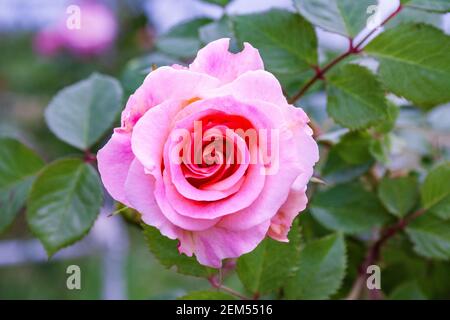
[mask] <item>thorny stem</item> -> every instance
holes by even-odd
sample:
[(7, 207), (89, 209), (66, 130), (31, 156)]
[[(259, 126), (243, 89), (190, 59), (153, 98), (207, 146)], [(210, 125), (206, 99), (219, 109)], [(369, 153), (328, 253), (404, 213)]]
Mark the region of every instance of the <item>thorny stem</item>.
[(95, 163), (97, 159), (95, 154), (90, 152), (90, 150), (86, 150), (84, 154), (83, 160), (85, 161), (83, 162), (90, 163)]
[(374, 35), (379, 29), (400, 13), (403, 7), (400, 3), (398, 8), (375, 28), (368, 33), (363, 39), (356, 44), (354, 44), (352, 38), (349, 39), (349, 47), (347, 51), (337, 57), (322, 68), (318, 67), (319, 66), (314, 67), (316, 73), (296, 94), (289, 99), (289, 103), (292, 104), (294, 103), (304, 95), (318, 80), (324, 80), (327, 72), (340, 62), (349, 56), (360, 53), (364, 44), (366, 43), (368, 39)]
[[(367, 278), (367, 268), (371, 265), (376, 264), (379, 259), (382, 246), (391, 238), (401, 231), (411, 222), (417, 218), (425, 213), (425, 209), (421, 209), (407, 217), (398, 221), (397, 223), (382, 230), (380, 236), (369, 248), (365, 258), (359, 268), (359, 274), (355, 281), (349, 294), (347, 297), (348, 300), (352, 300), (357, 299), (360, 295), (362, 290), (365, 285)], [(377, 299), (381, 297), (381, 292), (377, 291), (371, 296)]]
[(208, 278), (209, 282), (210, 282), (211, 286), (217, 289), (230, 294), (240, 299), (245, 300), (251, 300), (251, 299), (236, 291), (235, 290), (223, 285), (215, 276)]

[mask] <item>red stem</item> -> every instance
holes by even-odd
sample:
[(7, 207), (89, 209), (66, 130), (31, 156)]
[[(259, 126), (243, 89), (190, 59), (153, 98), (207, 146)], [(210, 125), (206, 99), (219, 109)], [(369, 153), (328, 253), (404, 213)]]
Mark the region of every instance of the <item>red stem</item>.
[(291, 104), (295, 103), (299, 99), (320, 79), (325, 80), (324, 75), (332, 68), (337, 64), (349, 56), (360, 53), (364, 44), (379, 28), (383, 26), (400, 13), (403, 8), (401, 3), (398, 8), (390, 15), (378, 26), (372, 30), (360, 41), (355, 45), (353, 43), (353, 39), (350, 38), (350, 44), (348, 50), (331, 61), (326, 66), (322, 68), (318, 67), (314, 67), (316, 74), (293, 96), (287, 101)]
[(97, 161), (96, 156), (96, 155), (92, 153), (88, 150), (86, 150), (84, 156), (84, 161), (87, 163), (91, 163), (91, 164), (96, 162)]
[[(408, 217), (400, 220), (395, 224), (383, 230), (379, 239), (372, 244), (369, 248), (365, 258), (359, 268), (359, 274), (355, 281), (352, 289), (348, 299), (356, 299), (359, 295), (362, 288), (365, 284), (367, 279), (367, 268), (371, 265), (375, 264), (379, 260), (382, 246), (391, 238), (401, 231), (411, 222), (417, 218), (425, 213), (425, 209), (420, 209)], [(374, 297), (380, 297), (382, 293), (377, 292), (371, 296)]]

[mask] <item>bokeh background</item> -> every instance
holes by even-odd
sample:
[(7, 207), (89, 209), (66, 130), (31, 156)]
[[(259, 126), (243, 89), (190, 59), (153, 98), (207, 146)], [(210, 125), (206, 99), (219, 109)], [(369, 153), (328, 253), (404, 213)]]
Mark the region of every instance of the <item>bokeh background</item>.
[[(47, 128), (43, 116), (45, 107), (56, 92), (66, 86), (86, 77), (94, 71), (112, 75), (123, 81), (127, 96), (134, 90), (130, 75), (134, 58), (145, 56), (154, 50), (155, 38), (180, 22), (197, 17), (219, 18), (224, 12), (220, 7), (194, 0), (95, 0), (109, 8), (117, 18), (118, 34), (112, 46), (96, 56), (77, 55), (67, 49), (51, 56), (39, 54), (33, 44), (36, 34), (67, 15), (66, 8), (77, 1), (55, 0), (0, 0), (0, 135), (16, 137), (35, 149), (47, 162), (77, 151), (59, 141)], [(40, 243), (29, 233), (23, 212), (6, 233), (0, 235), (0, 299), (159, 299), (174, 298), (191, 290), (211, 287), (206, 280), (182, 276), (161, 266), (148, 251), (140, 229), (119, 216), (107, 217), (114, 210), (112, 201), (108, 198), (102, 212), (89, 235), (77, 244), (62, 250), (49, 261)], [(428, 154), (434, 143), (448, 143), (450, 130), (441, 120), (450, 117), (450, 106), (442, 106), (425, 116), (418, 111), (405, 112), (399, 119), (401, 128), (399, 136), (409, 143), (398, 145), (390, 165), (399, 167), (413, 166), (423, 154)], [(292, 10), (291, 0), (235, 0), (226, 9), (228, 14), (239, 14), (266, 10), (274, 6)], [(322, 57), (347, 49), (347, 39), (318, 30), (320, 48)], [(305, 109), (320, 122), (324, 118), (325, 96), (318, 93), (309, 96), (303, 102)], [(66, 285), (66, 267), (73, 264), (79, 265), (82, 273), (82, 290), (67, 290)], [(407, 17), (436, 25), (446, 32), (450, 33), (450, 20), (448, 16), (439, 16), (429, 13)], [(383, 16), (388, 14), (399, 2), (389, 0), (380, 2)], [(230, 286), (240, 290), (237, 278), (227, 279)]]

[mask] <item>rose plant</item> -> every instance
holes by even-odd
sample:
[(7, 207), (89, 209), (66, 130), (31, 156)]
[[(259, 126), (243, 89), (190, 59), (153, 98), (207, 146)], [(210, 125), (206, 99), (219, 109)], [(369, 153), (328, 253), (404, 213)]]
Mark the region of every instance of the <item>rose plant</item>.
[[(155, 40), (154, 51), (125, 65), (121, 80), (97, 73), (58, 92), (44, 112), (50, 130), (61, 140), (80, 150), (81, 154), (46, 163), (30, 149), (15, 139), (0, 138), (0, 231), (6, 230), (22, 207), (26, 206), (28, 225), (50, 256), (84, 237), (94, 223), (105, 198), (110, 196), (118, 203), (113, 219), (123, 219), (142, 228), (151, 253), (165, 266), (183, 274), (206, 278), (214, 289), (189, 293), (185, 299), (264, 298), (312, 299), (345, 298), (393, 299), (446, 298), (450, 297), (450, 204), (449, 124), (450, 82), (450, 37), (435, 23), (450, 7), (446, 1), (401, 0), (393, 11), (374, 24), (367, 12), (377, 1), (350, 1), (294, 0), (291, 12), (277, 9), (246, 15), (224, 15), (216, 21), (204, 17), (179, 24)], [(335, 52), (320, 45), (315, 30), (322, 29), (344, 36), (349, 44), (345, 52)], [(237, 290), (226, 285), (235, 273), (242, 284)], [(230, 1), (207, 1), (226, 7)]]

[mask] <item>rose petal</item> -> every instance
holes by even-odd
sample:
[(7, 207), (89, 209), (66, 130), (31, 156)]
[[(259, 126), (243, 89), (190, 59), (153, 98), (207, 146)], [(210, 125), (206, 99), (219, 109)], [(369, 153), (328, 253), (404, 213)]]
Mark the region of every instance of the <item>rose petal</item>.
[(244, 50), (236, 54), (229, 51), (229, 47), (230, 39), (226, 38), (213, 41), (199, 51), (196, 58), (189, 67), (190, 70), (208, 74), (221, 80), (222, 83), (230, 82), (235, 79), (240, 75), (248, 71), (255, 70), (260, 70), (264, 69), (264, 65), (259, 53), (260, 52), (248, 43), (244, 43)]
[(181, 101), (201, 96), (203, 92), (207, 91), (219, 86), (220, 82), (215, 78), (205, 74), (190, 71), (185, 69), (175, 68), (164, 66), (152, 71), (145, 79), (143, 83), (132, 96), (127, 104), (125, 109), (122, 114), (122, 125), (129, 128), (133, 126), (139, 118), (143, 116), (146, 111), (155, 106), (165, 101), (173, 99)]
[(220, 218), (212, 219), (195, 219), (185, 216), (181, 215), (176, 211), (174, 209), (167, 200), (167, 198), (164, 185), (164, 181), (162, 180), (156, 180), (155, 189), (154, 195), (159, 207), (164, 215), (169, 220), (175, 225), (183, 229), (190, 231), (200, 231), (208, 229), (217, 224)]
[(196, 201), (186, 198), (181, 195), (167, 176), (165, 176), (165, 183), (167, 200), (176, 211), (181, 215), (193, 218), (203, 218), (212, 219), (232, 214), (249, 206), (256, 200), (264, 186), (265, 176), (260, 174), (261, 165), (257, 164), (251, 166), (244, 181), (237, 192), (227, 198), (215, 201)]
[(154, 197), (155, 179), (152, 175), (145, 174), (145, 170), (141, 163), (136, 158), (132, 163), (126, 180), (125, 187), (127, 199), (129, 200), (129, 206), (138, 211), (142, 216), (142, 220), (147, 224), (158, 228), (162, 234), (172, 239), (177, 238), (180, 232), (177, 227), (170, 222), (162, 213)]
[[(244, 159), (245, 159), (238, 169), (233, 175), (228, 178), (231, 182), (229, 188), (214, 188), (200, 189), (190, 184), (182, 170), (181, 165), (175, 162), (171, 157), (171, 151), (175, 142), (169, 143), (166, 144), (164, 154), (164, 164), (170, 174), (171, 180), (173, 184), (176, 188), (177, 192), (188, 200), (205, 201), (215, 201), (223, 199), (231, 195), (239, 190), (240, 186), (239, 182), (244, 175), (249, 163), (249, 152), (243, 140), (239, 136), (237, 142), (238, 149)], [(189, 117), (183, 121), (178, 123), (177, 128), (189, 127), (200, 115), (200, 118), (211, 111), (196, 113), (194, 118)], [(227, 181), (222, 180), (224, 185), (226, 186)], [(220, 186), (220, 182), (215, 185)]]
[(287, 237), (289, 231), (291, 227), (293, 221), (298, 214), (305, 209), (307, 204), (308, 200), (306, 196), (306, 187), (299, 190), (292, 188), (286, 201), (279, 210), (277, 214), (272, 218), (270, 227), (268, 231), (268, 236), (278, 241), (285, 242), (289, 241)]
[(283, 106), (287, 104), (287, 101), (284, 95), (279, 81), (269, 72), (262, 70), (258, 70), (254, 71), (249, 71), (241, 75), (233, 81), (218, 88), (214, 89), (207, 93), (207, 97), (213, 97), (231, 95), (241, 101), (256, 100), (260, 100), (273, 103), (273, 104)]
[(169, 101), (156, 106), (147, 111), (139, 120), (134, 127), (131, 139), (131, 143), (133, 152), (149, 173), (153, 174), (157, 179), (161, 174), (161, 164), (163, 156), (164, 145), (169, 136), (172, 125), (173, 119), (182, 107), (179, 101)]
[(130, 133), (123, 132), (119, 129), (116, 129), (111, 138), (103, 148), (99, 150), (97, 155), (98, 165), (98, 169), (102, 180), (105, 187), (111, 196), (116, 200), (126, 205), (130, 205), (126, 197), (125, 184), (129, 168), (135, 157), (131, 149)]
[(233, 231), (226, 228), (214, 227), (204, 231), (190, 233), (189, 235), (185, 235), (185, 240), (181, 237), (179, 251), (189, 256), (195, 254), (197, 259), (201, 264), (215, 268), (220, 268), (222, 265), (222, 260), (228, 258), (235, 258), (251, 251), (263, 240), (271, 223), (267, 221), (261, 224), (245, 230)]

